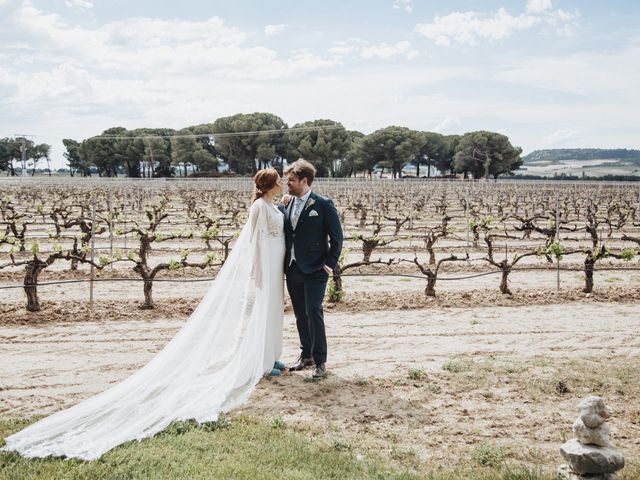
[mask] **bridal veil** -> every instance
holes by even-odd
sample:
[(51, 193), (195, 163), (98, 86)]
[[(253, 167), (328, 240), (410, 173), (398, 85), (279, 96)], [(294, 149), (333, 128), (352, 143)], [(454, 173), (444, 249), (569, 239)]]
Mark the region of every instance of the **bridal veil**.
[[(74, 406), (47, 417), (6, 438), (5, 451), (16, 451), (27, 457), (63, 456), (89, 460), (97, 459), (108, 450), (127, 441), (149, 437), (162, 430), (175, 420), (215, 421), (220, 413), (228, 411), (244, 403), (264, 373), (266, 315), (274, 312), (273, 299), (282, 294), (282, 261), (277, 272), (273, 272), (274, 256), (267, 253), (278, 233), (268, 219), (275, 209), (263, 201), (255, 201), (251, 208), (248, 221), (242, 230), (227, 260), (199, 305), (173, 339), (146, 365), (130, 377), (111, 388)], [(280, 278), (280, 285), (265, 280), (265, 271)]]

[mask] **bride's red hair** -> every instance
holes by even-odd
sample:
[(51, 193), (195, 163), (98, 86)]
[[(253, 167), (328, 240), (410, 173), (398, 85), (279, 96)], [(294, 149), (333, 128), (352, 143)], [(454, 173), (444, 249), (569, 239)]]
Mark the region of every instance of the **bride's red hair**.
[(276, 169), (272, 168), (269, 168), (258, 171), (253, 178), (254, 184), (254, 192), (252, 200), (252, 203), (259, 198), (265, 195), (267, 192), (275, 187), (279, 179), (279, 175)]

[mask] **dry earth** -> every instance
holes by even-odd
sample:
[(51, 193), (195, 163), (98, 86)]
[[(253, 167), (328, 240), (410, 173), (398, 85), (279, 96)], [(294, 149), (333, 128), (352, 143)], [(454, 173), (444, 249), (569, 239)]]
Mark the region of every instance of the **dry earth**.
[[(561, 304), (540, 302), (516, 296), (514, 306), (492, 306), (492, 295), (473, 293), (462, 306), (448, 307), (460, 294), (409, 310), (387, 308), (365, 310), (362, 303), (327, 313), (331, 376), (322, 382), (308, 382), (308, 372), (263, 380), (242, 412), (281, 418), (295, 428), (334, 439), (335, 443), (373, 452), (383, 449), (394, 459), (405, 462), (424, 460), (447, 466), (468, 460), (474, 446), (485, 443), (500, 446), (510, 460), (540, 466), (549, 473), (561, 460), (556, 449), (569, 434), (575, 415), (575, 404), (588, 393), (603, 394), (616, 412), (612, 424), (616, 440), (632, 465), (640, 452), (640, 369), (640, 306), (631, 292), (612, 303), (613, 291), (595, 298), (565, 298)], [(16, 304), (3, 307), (0, 329), (0, 415), (5, 418), (51, 413), (99, 392), (134, 372), (163, 347), (185, 320), (195, 301), (163, 303), (156, 312), (137, 311), (129, 301), (119, 304), (133, 315), (123, 315), (111, 301), (102, 304), (92, 313), (82, 306), (69, 307), (53, 303), (45, 305), (45, 313), (25, 315)], [(297, 336), (291, 314), (286, 315), (284, 360), (289, 361), (297, 355)], [(397, 292), (401, 295), (420, 296), (419, 292)]]

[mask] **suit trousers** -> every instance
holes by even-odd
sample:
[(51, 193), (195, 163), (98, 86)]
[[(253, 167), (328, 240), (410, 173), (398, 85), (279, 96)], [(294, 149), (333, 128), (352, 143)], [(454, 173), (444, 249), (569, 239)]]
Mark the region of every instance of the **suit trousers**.
[(323, 270), (307, 274), (303, 273), (295, 261), (287, 268), (286, 275), (287, 289), (291, 299), (299, 334), (303, 358), (313, 358), (316, 364), (325, 363), (327, 358), (327, 345), (322, 304), (329, 275)]

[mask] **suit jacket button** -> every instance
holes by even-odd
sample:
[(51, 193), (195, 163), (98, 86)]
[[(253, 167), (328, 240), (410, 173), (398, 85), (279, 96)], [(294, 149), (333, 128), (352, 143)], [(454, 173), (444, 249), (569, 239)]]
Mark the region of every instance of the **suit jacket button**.
[(295, 232), (292, 236), (293, 237), (295, 238), (296, 236)]

